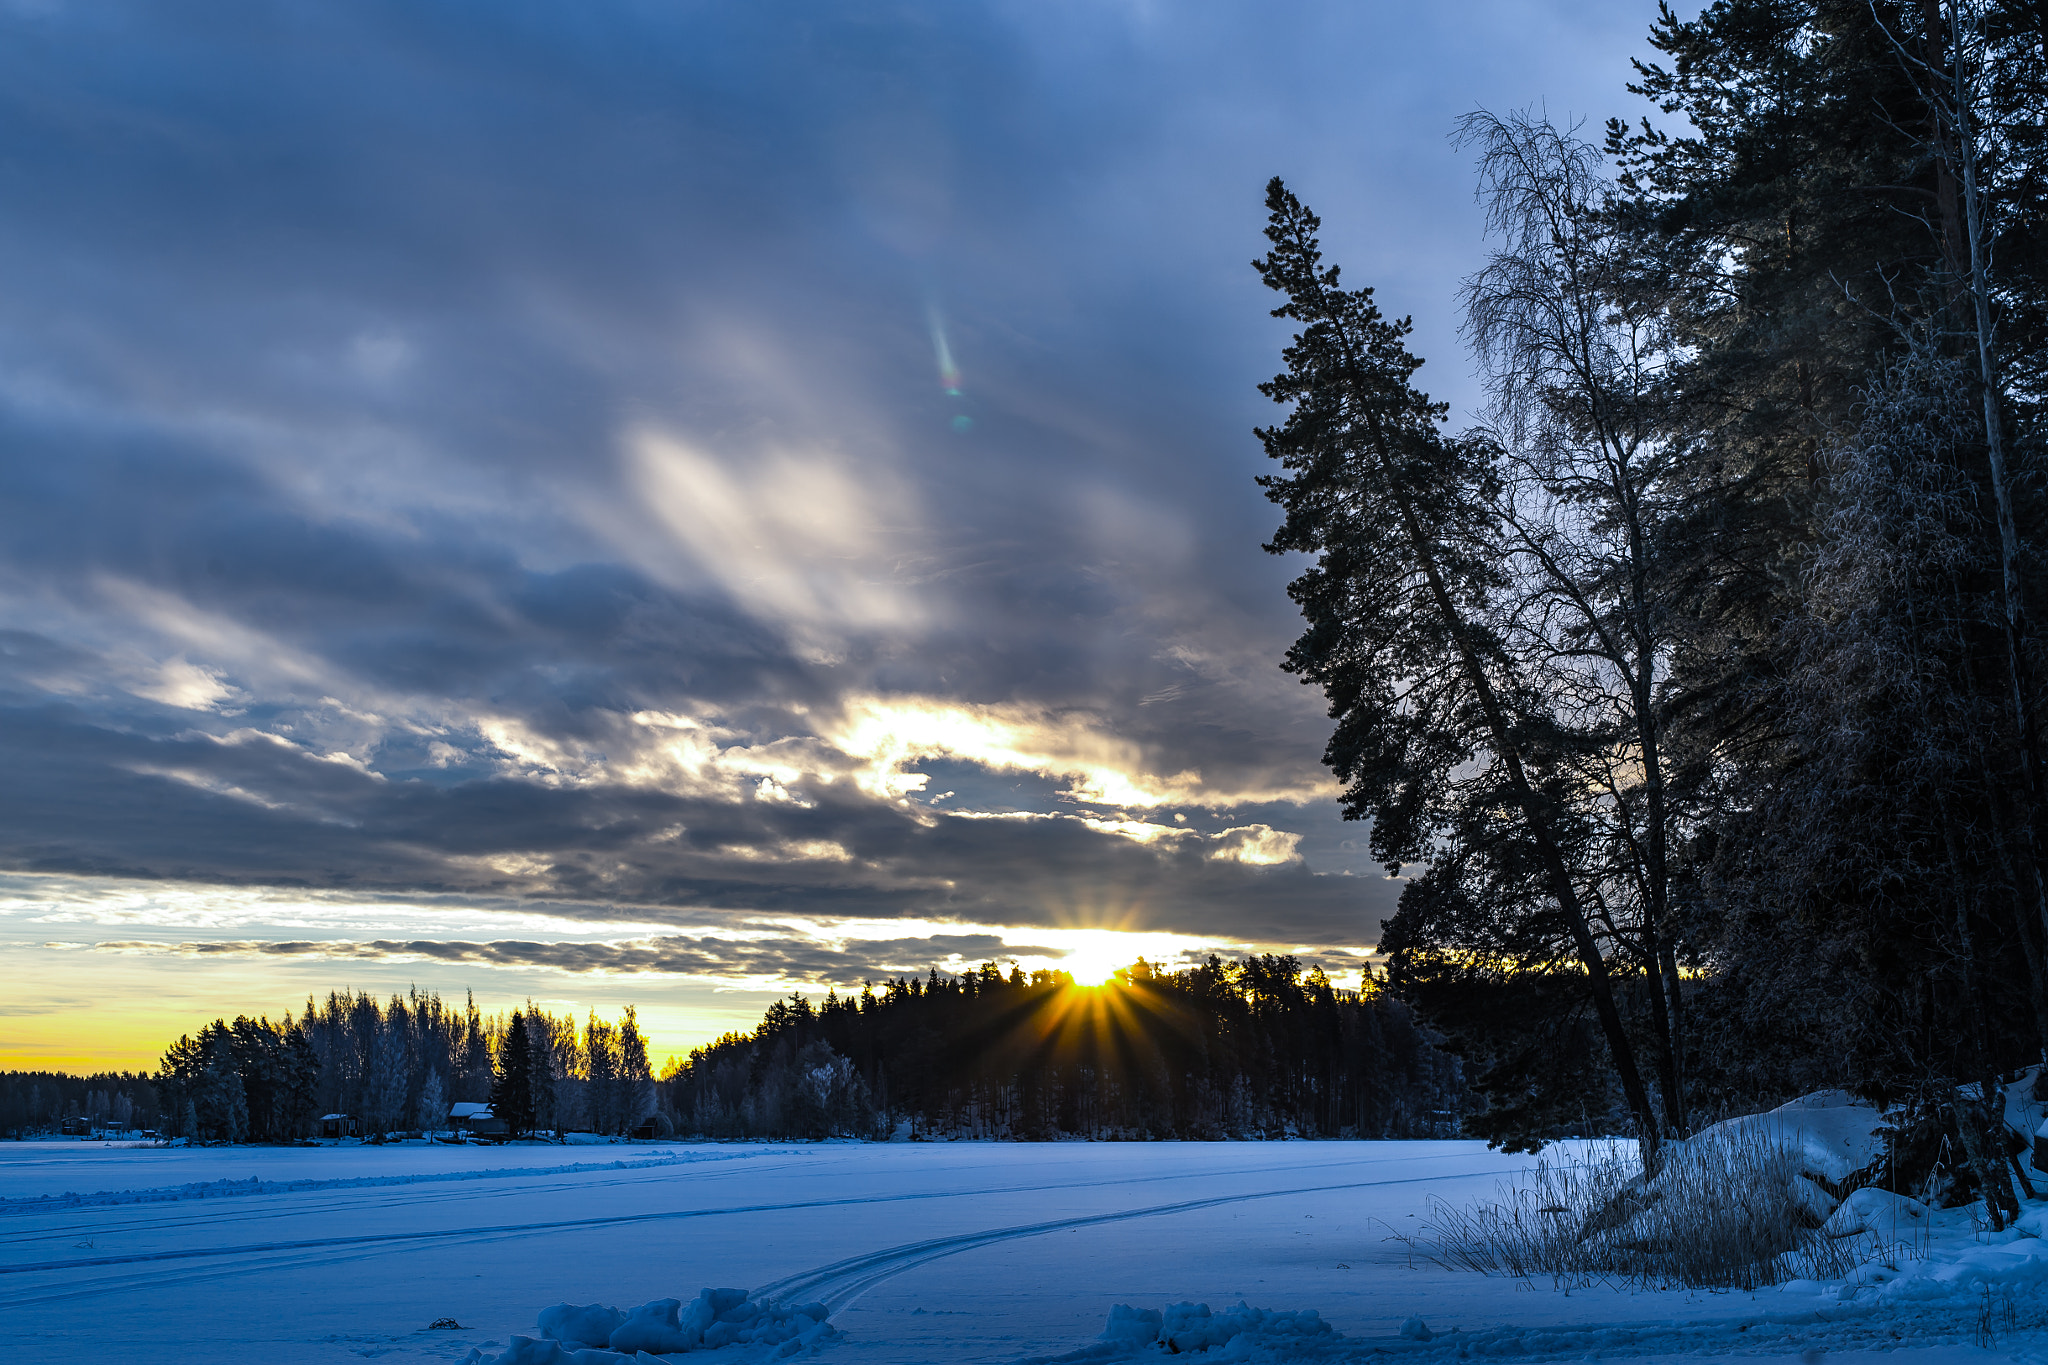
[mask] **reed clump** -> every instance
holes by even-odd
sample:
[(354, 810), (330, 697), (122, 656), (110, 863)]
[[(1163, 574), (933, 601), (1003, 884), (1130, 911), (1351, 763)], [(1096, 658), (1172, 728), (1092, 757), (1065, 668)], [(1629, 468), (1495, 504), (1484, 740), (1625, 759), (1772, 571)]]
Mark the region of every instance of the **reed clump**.
[(1794, 1279), (1834, 1279), (1853, 1269), (1853, 1251), (1822, 1231), (1827, 1212), (1836, 1201), (1804, 1170), (1800, 1151), (1772, 1134), (1737, 1128), (1670, 1144), (1656, 1179), (1644, 1182), (1632, 1145), (1600, 1144), (1573, 1155), (1545, 1156), (1521, 1183), (1502, 1186), (1499, 1198), (1469, 1206), (1434, 1200), (1423, 1251), (1441, 1266), (1523, 1278), (1548, 1277), (1563, 1286), (1615, 1281), (1645, 1288), (1758, 1289)]

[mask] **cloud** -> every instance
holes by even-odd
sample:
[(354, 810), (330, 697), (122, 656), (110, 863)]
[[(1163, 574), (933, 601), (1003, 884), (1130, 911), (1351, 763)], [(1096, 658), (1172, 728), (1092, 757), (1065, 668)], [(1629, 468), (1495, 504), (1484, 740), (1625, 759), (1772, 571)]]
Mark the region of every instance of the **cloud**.
[[(44, 943), (44, 948), (150, 957), (269, 960), (306, 959), (344, 963), (425, 963), (506, 970), (684, 978), (731, 987), (822, 986), (856, 989), (862, 982), (900, 975), (921, 975), (934, 967), (956, 973), (986, 962), (1057, 965), (1070, 949), (1051, 945), (1014, 942), (991, 932), (880, 939), (825, 940), (795, 936), (664, 936), (613, 942), (413, 940), (290, 940), (240, 939), (164, 941), (135, 939)], [(1144, 943), (1133, 939), (1131, 957), (1139, 955)]]
[(1126, 809), (1152, 809), (1181, 803), (1223, 808), (1248, 804), (1303, 803), (1333, 797), (1334, 785), (1319, 772), (1303, 771), (1291, 782), (1273, 786), (1211, 785), (1198, 770), (1160, 771), (1164, 765), (1098, 714), (1025, 703), (976, 704), (938, 697), (865, 695), (850, 697), (820, 725), (821, 735), (843, 753), (867, 762), (863, 788), (894, 793), (922, 788), (904, 782), (909, 767), (930, 759), (956, 759), (996, 771), (1029, 773), (1068, 783), (1062, 794), (1082, 803)]
[(668, 433), (645, 429), (629, 432), (624, 440), (630, 485), (703, 573), (759, 618), (788, 627), (808, 644), (875, 630), (914, 630), (926, 613), (898, 573), (917, 518), (910, 493), (872, 461), (857, 469), (831, 453), (770, 448), (721, 461)]
[(153, 670), (153, 675), (130, 686), (135, 695), (176, 707), (195, 710), (224, 710), (226, 704), (246, 695), (242, 690), (227, 683), (221, 670), (194, 664), (182, 656), (164, 662)]
[(1212, 837), (1218, 845), (1209, 856), (1255, 866), (1269, 866), (1294, 861), (1303, 836), (1298, 833), (1280, 830), (1264, 824), (1253, 824), (1224, 831)]
[(1642, 17), (1549, 5), (1494, 7), (1480, 39), (1458, 11), (1312, 3), (1287, 27), (1224, 9), (1165, 25), (1094, 7), (977, 4), (869, 13), (809, 0), (720, 7), (485, 8), (449, 1), (306, 8), (260, 1), (234, 24), (151, 6), (0, 12), (0, 603), (0, 868), (67, 880), (82, 915), (106, 911), (88, 883), (467, 904), (486, 919), (276, 932), (293, 941), (526, 942), (534, 916), (690, 935), (765, 914), (1056, 927), (1108, 925), (1280, 943), (1369, 941), (1394, 896), (1334, 807), (1323, 700), (1276, 668), (1299, 627), (1256, 486), (1258, 392), (1286, 339), (1245, 259), (1259, 248), (1258, 186), (1280, 169), (1327, 214), (1333, 253), (1405, 314), (1456, 402), (1454, 293), (1480, 246), (1468, 175), (1441, 140), (1474, 88), (1501, 106), (1603, 107), (1627, 73)]

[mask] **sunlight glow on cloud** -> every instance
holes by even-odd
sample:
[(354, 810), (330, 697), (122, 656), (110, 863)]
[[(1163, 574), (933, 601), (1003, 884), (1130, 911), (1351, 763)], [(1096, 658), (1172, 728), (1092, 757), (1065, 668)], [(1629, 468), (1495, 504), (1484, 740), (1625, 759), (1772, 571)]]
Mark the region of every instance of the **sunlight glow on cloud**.
[(1205, 784), (1201, 771), (1156, 772), (1140, 745), (1116, 733), (1097, 715), (1024, 703), (975, 704), (940, 697), (868, 695), (847, 698), (835, 715), (821, 719), (820, 734), (843, 753), (866, 761), (867, 769), (857, 777), (864, 789), (879, 794), (922, 790), (926, 780), (905, 770), (922, 760), (945, 759), (971, 762), (993, 771), (1029, 773), (1069, 783), (1063, 795), (1079, 802), (1122, 809), (1152, 809), (1180, 803), (1225, 808), (1254, 803), (1305, 803), (1326, 798), (1330, 782), (1319, 773), (1305, 773), (1295, 782), (1277, 787), (1233, 788)]
[(132, 684), (130, 689), (135, 695), (185, 709), (204, 711), (223, 710), (226, 704), (247, 696), (242, 690), (226, 682), (222, 670), (194, 664), (182, 656), (166, 660), (155, 669), (155, 676)]
[(646, 503), (702, 569), (756, 614), (792, 627), (838, 635), (849, 630), (911, 627), (923, 619), (923, 609), (895, 578), (894, 565), (907, 515), (908, 494), (871, 466), (856, 472), (828, 453), (766, 450), (748, 459), (719, 459), (671, 435), (643, 428), (627, 434), (625, 445), (630, 476)]
[(1178, 934), (1092, 929), (1009, 930), (983, 925), (933, 924), (925, 934), (907, 933), (902, 925), (850, 933), (846, 926), (827, 926), (817, 935), (766, 928), (599, 940), (304, 939), (46, 940), (35, 946), (54, 952), (212, 960), (317, 960), (341, 963), (422, 964), (578, 975), (672, 977), (737, 990), (858, 989), (860, 982), (893, 975), (920, 975), (933, 968), (956, 975), (992, 961), (1004, 969), (1069, 971), (1084, 984), (1097, 984), (1140, 957), (1168, 969), (1193, 962), (1209, 951), (1237, 951), (1245, 945)]
[(1264, 824), (1253, 824), (1228, 830), (1215, 836), (1221, 845), (1209, 856), (1219, 859), (1229, 859), (1251, 865), (1270, 866), (1292, 861), (1296, 856), (1302, 835), (1280, 830)]

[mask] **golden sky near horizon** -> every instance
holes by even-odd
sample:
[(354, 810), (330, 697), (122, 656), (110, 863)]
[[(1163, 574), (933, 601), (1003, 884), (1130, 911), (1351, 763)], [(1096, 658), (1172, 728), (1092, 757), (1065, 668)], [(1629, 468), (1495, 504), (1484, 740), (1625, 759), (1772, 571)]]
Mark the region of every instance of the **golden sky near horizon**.
[[(416, 987), (458, 1002), (471, 990), (486, 1014), (533, 1002), (552, 1012), (613, 1016), (634, 1005), (657, 1066), (727, 1032), (752, 1030), (769, 1002), (798, 989), (815, 998), (889, 976), (970, 970), (984, 961), (1063, 970), (1092, 985), (1139, 957), (1172, 966), (1211, 952), (1298, 951), (1295, 947), (1099, 929), (1021, 929), (915, 921), (810, 921), (785, 917), (718, 922), (688, 936), (656, 923), (613, 923), (595, 932), (589, 922), (532, 909), (520, 912), (275, 890), (0, 874), (0, 1058), (0, 1070), (153, 1070), (166, 1044), (217, 1017), (298, 1013), (307, 1000), (344, 987), (385, 997)], [(1344, 953), (1307, 953), (1341, 982), (1355, 983), (1366, 948)]]

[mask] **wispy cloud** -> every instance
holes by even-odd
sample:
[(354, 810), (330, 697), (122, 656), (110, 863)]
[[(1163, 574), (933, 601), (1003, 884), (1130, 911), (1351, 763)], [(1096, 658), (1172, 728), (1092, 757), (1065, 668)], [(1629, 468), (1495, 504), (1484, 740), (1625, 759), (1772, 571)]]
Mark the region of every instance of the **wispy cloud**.
[[(816, 0), (729, 6), (295, 6), (258, 0), (240, 24), (199, 23), (174, 6), (0, 9), (0, 565), (0, 868), (45, 884), (0, 895), (6, 934), (88, 938), (287, 944), (307, 963), (324, 953), (541, 955), (585, 979), (641, 966), (824, 979), (929, 954), (952, 924), (1055, 950), (1054, 931), (1141, 930), (1211, 942), (1369, 944), (1396, 895), (1332, 802), (1322, 699), (1276, 668), (1297, 628), (1250, 437), (1283, 335), (1244, 260), (1258, 248), (1258, 186), (1280, 168), (1329, 214), (1334, 246), (1441, 357), (1476, 209), (1441, 136), (1477, 87), (1501, 103), (1603, 108), (1635, 45), (1640, 15), (1544, 4), (1462, 10), (1311, 3), (1287, 26), (1225, 7), (1169, 23), (1100, 7), (981, 4), (858, 12)], [(899, 953), (798, 933), (751, 950), (719, 935), (790, 917), (919, 925)]]

